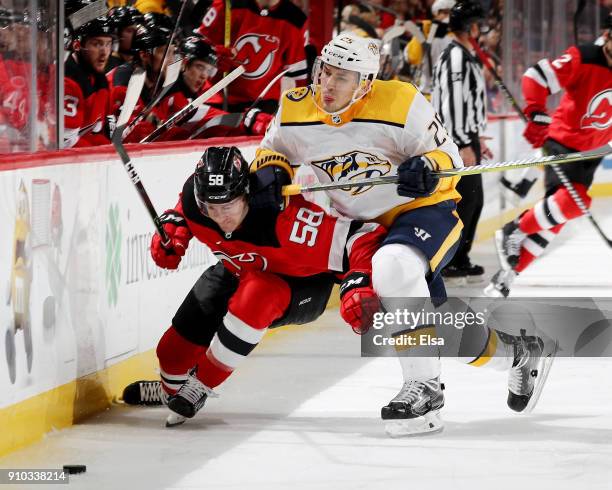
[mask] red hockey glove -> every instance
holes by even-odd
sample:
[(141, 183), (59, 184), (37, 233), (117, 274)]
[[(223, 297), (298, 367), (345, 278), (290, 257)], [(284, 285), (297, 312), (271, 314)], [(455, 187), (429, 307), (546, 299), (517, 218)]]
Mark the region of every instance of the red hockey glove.
[(257, 108), (253, 108), (248, 111), (245, 115), (244, 120), (244, 126), (248, 132), (254, 135), (263, 135), (266, 131), (272, 120), (273, 120), (274, 116), (264, 112)]
[(218, 59), (217, 62), (217, 67), (218, 73), (223, 73), (230, 72), (236, 68), (242, 63), (236, 59), (236, 53), (235, 49), (226, 47), (222, 45), (215, 45), (214, 49)]
[(551, 122), (551, 117), (545, 112), (545, 108), (527, 108), (525, 111), (528, 121), (527, 125), (522, 135), (531, 143), (534, 148), (539, 148), (543, 145), (548, 136), (549, 126)]
[(154, 233), (151, 244), (151, 254), (154, 261), (159, 267), (170, 269), (177, 269), (182, 257), (185, 253), (189, 242), (192, 236), (185, 219), (181, 214), (172, 209), (166, 211), (159, 217), (164, 230), (170, 239), (170, 244), (165, 248), (162, 244), (161, 236), (157, 233)]
[(352, 328), (355, 333), (362, 335), (366, 333), (372, 324), (374, 314), (380, 310), (380, 301), (372, 287), (369, 273), (362, 271), (350, 271), (345, 277), (340, 286), (340, 313), (342, 317)]

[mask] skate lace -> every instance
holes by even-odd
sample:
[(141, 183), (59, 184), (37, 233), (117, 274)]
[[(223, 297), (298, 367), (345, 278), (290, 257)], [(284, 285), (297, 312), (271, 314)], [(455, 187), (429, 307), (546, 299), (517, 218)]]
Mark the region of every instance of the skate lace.
[(517, 364), (511, 368), (508, 384), (509, 390), (516, 394), (524, 394), (525, 388), (527, 384), (526, 382), (527, 380), (525, 375), (528, 374), (527, 370), (523, 369), (528, 362), (531, 356), (527, 349), (519, 360)]
[(140, 392), (140, 396), (142, 401), (149, 402), (163, 402), (164, 398), (164, 394), (159, 381), (152, 381), (150, 382), (144, 382), (139, 384)]
[(422, 395), (429, 382), (414, 381), (412, 380), (404, 383), (402, 388), (400, 391), (392, 401), (393, 402), (403, 402), (407, 403), (412, 404), (418, 400)]
[(506, 237), (506, 244), (507, 254), (510, 256), (515, 256), (519, 255), (522, 243), (527, 235), (517, 227), (515, 230)]
[(185, 384), (179, 389), (178, 395), (184, 398), (195, 405), (202, 403), (209, 397), (214, 398), (219, 396), (211, 389), (199, 381), (196, 377), (190, 376)]
[(522, 338), (521, 353), (516, 364), (511, 368), (508, 383), (509, 390), (518, 395), (529, 394), (533, 387), (534, 378), (532, 376), (532, 371), (536, 366), (542, 346), (538, 341), (532, 342)]

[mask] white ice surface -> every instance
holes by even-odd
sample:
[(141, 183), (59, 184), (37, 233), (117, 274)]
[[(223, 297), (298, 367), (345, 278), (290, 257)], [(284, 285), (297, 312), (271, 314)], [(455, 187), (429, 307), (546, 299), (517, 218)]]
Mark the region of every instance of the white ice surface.
[[(395, 359), (360, 359), (358, 340), (333, 309), (309, 326), (280, 329), (268, 337), (220, 390), (221, 398), (210, 400), (203, 411), (182, 427), (164, 429), (165, 410), (118, 406), (73, 428), (49, 435), (41, 442), (0, 460), (0, 467), (59, 468), (64, 464), (87, 464), (87, 473), (72, 477), (69, 489), (295, 489), (451, 489), (540, 490), (612, 489), (612, 359), (556, 359), (538, 407), (530, 416), (515, 414), (506, 407), (506, 374), (467, 366), (452, 360), (443, 360), (443, 380), (446, 384), (445, 429), (441, 434), (392, 440), (385, 435), (378, 411), (401, 386), (400, 366)], [(609, 254), (584, 220), (577, 224), (579, 247), (568, 235), (565, 247), (555, 247), (534, 271), (536, 286), (529, 286), (527, 274), (520, 295), (589, 296), (592, 291), (612, 297), (611, 289), (605, 281), (591, 289), (583, 276), (584, 286), (570, 288), (571, 278), (592, 270), (610, 274), (612, 267), (602, 268), (601, 262), (610, 260)], [(495, 260), (490, 243), (477, 246), (473, 258), (494, 270)], [(567, 269), (578, 262), (577, 252), (587, 252), (592, 261), (575, 270)]]

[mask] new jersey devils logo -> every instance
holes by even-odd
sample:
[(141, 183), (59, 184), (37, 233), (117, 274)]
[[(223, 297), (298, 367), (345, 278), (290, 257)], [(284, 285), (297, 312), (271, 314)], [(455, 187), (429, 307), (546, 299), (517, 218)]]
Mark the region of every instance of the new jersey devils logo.
[(257, 79), (263, 77), (270, 69), (273, 63), (275, 52), (279, 50), (280, 42), (277, 36), (256, 34), (251, 33), (242, 36), (237, 40), (234, 46), (237, 52), (236, 59), (243, 63), (245, 70), (243, 77), (250, 79)]
[(222, 251), (213, 251), (213, 253), (231, 273), (239, 276), (242, 270), (266, 271), (267, 267), (267, 259), (263, 256), (257, 253), (251, 252), (247, 252), (230, 256)]
[(598, 130), (606, 130), (612, 126), (612, 89), (607, 89), (594, 96), (589, 103), (586, 114), (581, 118), (581, 128), (594, 128)]
[[(366, 178), (382, 176), (388, 174), (391, 168), (391, 162), (382, 159), (376, 155), (362, 151), (353, 151), (342, 155), (334, 156), (325, 160), (313, 161), (312, 164), (325, 172), (329, 176), (331, 181), (342, 182), (349, 182)], [(372, 186), (355, 188), (347, 188), (346, 191), (351, 192), (351, 195), (357, 195), (365, 192), (372, 188)]]

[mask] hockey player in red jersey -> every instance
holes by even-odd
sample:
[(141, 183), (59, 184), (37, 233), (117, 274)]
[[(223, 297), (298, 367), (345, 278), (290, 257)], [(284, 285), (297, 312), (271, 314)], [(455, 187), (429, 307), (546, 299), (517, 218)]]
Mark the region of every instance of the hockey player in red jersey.
[[(608, 16), (603, 46), (593, 44), (571, 47), (560, 57), (552, 61), (545, 58), (526, 71), (522, 84), (526, 104), (525, 113), (529, 120), (523, 136), (536, 148), (543, 147), (545, 154), (560, 154), (591, 150), (604, 146), (612, 139), (612, 16)], [(554, 171), (548, 165), (545, 169), (545, 198), (497, 231), (496, 240), (501, 267), (485, 290), (490, 296), (508, 296), (512, 282), (521, 273), (541, 254), (568, 221), (582, 215), (580, 207)], [(587, 193), (601, 159), (559, 167), (586, 206), (590, 206), (591, 198)], [(547, 96), (565, 90), (559, 106), (552, 116), (548, 115), (546, 104)]]
[(384, 237), (384, 228), (380, 225), (333, 217), (300, 196), (291, 199), (284, 211), (273, 207), (258, 207), (257, 189), (268, 189), (249, 174), (248, 165), (237, 148), (212, 147), (206, 150), (196, 168), (195, 174), (188, 178), (176, 206), (161, 215), (163, 226), (171, 241), (168, 247), (163, 246), (159, 235), (154, 235), (150, 250), (154, 260), (161, 267), (176, 270), (192, 236), (205, 243), (220, 261), (206, 270), (187, 295), (157, 347), (163, 393), (158, 382), (136, 382), (124, 390), (124, 401), (134, 404), (158, 403), (169, 395), (168, 405), (172, 412), (167, 424), (174, 425), (194, 416), (217, 386), (221, 384), (256, 346), (270, 327), (291, 323), (300, 324), (315, 320), (324, 310), (336, 276), (341, 278), (341, 314), (357, 332), (366, 323), (362, 317), (378, 309), (378, 302), (370, 281), (371, 257)]
[[(225, 23), (226, 15), (230, 15), (231, 23), (231, 33), (229, 42), (235, 62), (244, 64), (246, 73), (228, 87), (228, 102), (230, 112), (240, 112), (250, 106), (274, 77), (284, 70), (288, 70), (287, 77), (295, 81), (298, 86), (305, 85), (307, 77), (307, 66), (304, 48), (307, 40), (306, 23), (307, 19), (304, 13), (289, 0), (233, 0), (229, 2), (222, 0), (214, 0), (212, 5), (204, 17), (198, 32), (215, 44), (224, 47), (225, 40)], [(273, 86), (259, 106), (266, 112), (273, 113), (277, 106), (281, 86), (279, 81)], [(226, 12), (227, 3), (231, 3), (230, 10)]]
[[(151, 24), (147, 26), (139, 25), (132, 40), (132, 50), (134, 57), (132, 63), (126, 63), (115, 68), (106, 75), (111, 91), (111, 111), (117, 118), (120, 113), (126, 93), (127, 87), (135, 66), (139, 66), (145, 70), (146, 75), (145, 82), (138, 101), (133, 112), (133, 117), (140, 113), (151, 100), (157, 76), (162, 70), (165, 49), (170, 35), (167, 30)], [(157, 112), (153, 110), (148, 117), (138, 123), (126, 138), (126, 142), (138, 142), (154, 130), (159, 119)]]
[(136, 8), (129, 6), (120, 6), (110, 10), (108, 15), (116, 32), (118, 39), (118, 47), (117, 52), (111, 54), (106, 69), (107, 72), (116, 67), (128, 62), (132, 61), (134, 54), (131, 48), (133, 38), (138, 26), (145, 23), (144, 17)]
[[(156, 112), (160, 120), (166, 120), (189, 104), (210, 86), (209, 80), (216, 75), (217, 71), (218, 58), (213, 48), (203, 39), (199, 36), (193, 36), (184, 40), (181, 46), (181, 53), (184, 58), (182, 71), (178, 79), (165, 97), (160, 103)], [(202, 104), (184, 123), (171, 129), (162, 136), (160, 140), (176, 140), (185, 139), (196, 132), (199, 138), (218, 136), (234, 136), (247, 134), (262, 135), (274, 116), (265, 113), (257, 108), (249, 109), (238, 126), (231, 127), (224, 123), (224, 116), (229, 113), (206, 104)]]
[(104, 71), (111, 53), (114, 34), (111, 23), (106, 17), (100, 17), (81, 26), (75, 33), (76, 38), (73, 42), (73, 53), (67, 58), (64, 69), (64, 107), (65, 147), (97, 146), (110, 143), (110, 134), (114, 126), (114, 119), (111, 114), (109, 86)]

